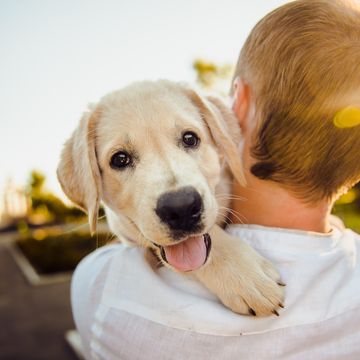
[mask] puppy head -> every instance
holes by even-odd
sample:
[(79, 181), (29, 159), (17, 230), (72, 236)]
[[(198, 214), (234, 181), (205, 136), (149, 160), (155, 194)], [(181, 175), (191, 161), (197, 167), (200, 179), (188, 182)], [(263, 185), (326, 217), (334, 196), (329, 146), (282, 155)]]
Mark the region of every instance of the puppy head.
[[(220, 180), (222, 159), (227, 162), (237, 180), (244, 183), (243, 171), (235, 142), (238, 141), (239, 131), (232, 113), (216, 99), (203, 97), (189, 87), (165, 81), (135, 84), (106, 96), (91, 110), (84, 115), (74, 133), (65, 145), (58, 170), (58, 176), (64, 191), (71, 200), (88, 212), (91, 230), (95, 232), (97, 215), (100, 199), (104, 203), (110, 225), (115, 233), (119, 232), (147, 246), (155, 245), (162, 250), (175, 244), (191, 238), (194, 244), (200, 235), (207, 232), (215, 223), (218, 215), (218, 203), (215, 193)], [(235, 127), (229, 129), (229, 123)]]

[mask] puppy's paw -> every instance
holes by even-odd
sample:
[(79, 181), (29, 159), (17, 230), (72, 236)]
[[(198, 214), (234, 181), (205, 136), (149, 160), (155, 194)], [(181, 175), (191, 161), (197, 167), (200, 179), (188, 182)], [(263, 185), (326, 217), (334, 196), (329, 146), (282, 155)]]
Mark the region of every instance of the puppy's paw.
[(222, 302), (233, 311), (242, 314), (246, 314), (254, 316), (264, 316), (275, 315), (279, 316), (280, 309), (284, 307), (284, 293), (285, 287), (278, 273), (272, 264), (257, 254), (248, 253), (251, 259), (246, 267), (244, 263), (228, 261), (222, 270), (222, 274), (224, 283), (217, 294)]
[(212, 251), (208, 263), (193, 274), (215, 294), (219, 297), (223, 304), (236, 313), (245, 314), (255, 316), (262, 316), (279, 315), (279, 311), (283, 306), (285, 288), (275, 267), (260, 255), (251, 247), (239, 239), (230, 236), (221, 229), (211, 231), (212, 243)]

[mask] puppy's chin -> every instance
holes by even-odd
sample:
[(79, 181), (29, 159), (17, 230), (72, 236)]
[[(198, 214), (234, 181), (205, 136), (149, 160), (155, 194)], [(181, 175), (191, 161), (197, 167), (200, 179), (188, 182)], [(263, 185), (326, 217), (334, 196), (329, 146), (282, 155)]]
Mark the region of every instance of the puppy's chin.
[(211, 238), (209, 234), (206, 233), (202, 235), (191, 236), (182, 241), (172, 245), (167, 246), (163, 246), (156, 244), (158, 256), (167, 266), (180, 272), (188, 272), (197, 270), (206, 264), (211, 250)]

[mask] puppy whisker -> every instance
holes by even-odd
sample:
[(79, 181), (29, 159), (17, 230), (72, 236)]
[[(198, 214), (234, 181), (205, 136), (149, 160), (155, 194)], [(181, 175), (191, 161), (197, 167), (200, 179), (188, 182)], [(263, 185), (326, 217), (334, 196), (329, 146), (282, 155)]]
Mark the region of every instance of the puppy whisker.
[[(220, 207), (223, 211), (224, 210), (229, 213), (235, 218), (239, 221), (239, 223), (243, 224), (248, 222), (246, 217), (238, 212), (232, 209), (227, 207), (222, 206)], [(242, 217), (243, 219), (240, 218)]]
[(226, 225), (227, 224), (231, 224), (233, 223), (232, 219), (228, 216), (228, 212), (226, 213), (221, 213), (219, 210), (219, 214), (223, 217), (224, 217)]
[(223, 195), (216, 194), (215, 197), (216, 199), (221, 200), (232, 200), (247, 201), (247, 198), (239, 196), (223, 194)]

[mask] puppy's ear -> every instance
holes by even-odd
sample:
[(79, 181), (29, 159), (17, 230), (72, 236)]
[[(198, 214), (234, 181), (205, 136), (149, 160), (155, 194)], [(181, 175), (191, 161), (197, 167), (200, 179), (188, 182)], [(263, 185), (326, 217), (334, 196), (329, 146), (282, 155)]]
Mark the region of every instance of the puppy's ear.
[(193, 104), (198, 108), (200, 113), (208, 127), (215, 143), (220, 151), (224, 156), (236, 180), (243, 186), (246, 184), (243, 166), (240, 153), (238, 149), (238, 145), (240, 141), (241, 134), (239, 125), (235, 115), (220, 99), (211, 96), (205, 97), (202, 96), (192, 89), (188, 88), (186, 92)]
[(96, 230), (98, 213), (100, 201), (100, 195), (101, 184), (100, 173), (96, 157), (95, 142), (95, 134), (96, 124), (100, 115), (100, 108), (85, 113), (81, 119), (80, 123), (70, 138), (65, 144), (61, 156), (59, 165), (57, 171), (57, 175), (62, 188), (68, 198), (88, 214), (90, 229), (92, 235)]

